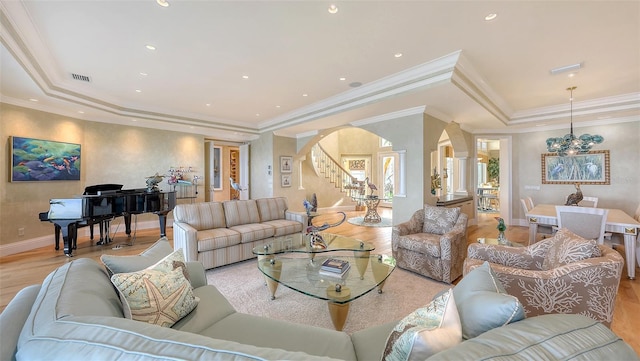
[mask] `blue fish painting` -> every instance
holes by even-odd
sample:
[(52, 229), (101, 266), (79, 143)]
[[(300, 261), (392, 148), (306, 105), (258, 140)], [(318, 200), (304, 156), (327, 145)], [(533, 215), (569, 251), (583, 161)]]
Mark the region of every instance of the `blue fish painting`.
[(80, 180), (80, 170), (81, 148), (80, 144), (67, 143), (29, 138), (15, 137), (11, 137), (12, 161), (12, 172), (11, 181), (15, 182), (20, 181), (44, 181), (67, 180)]

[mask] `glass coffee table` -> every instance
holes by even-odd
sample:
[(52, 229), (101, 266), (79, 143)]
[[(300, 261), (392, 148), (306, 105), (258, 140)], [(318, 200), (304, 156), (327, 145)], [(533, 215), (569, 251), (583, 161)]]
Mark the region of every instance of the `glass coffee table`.
[(253, 254), (257, 255), (259, 260), (266, 258), (272, 258), (276, 255), (290, 252), (295, 253), (301, 253), (308, 254), (312, 260), (316, 254), (322, 253), (340, 251), (354, 251), (354, 256), (368, 256), (375, 248), (372, 244), (352, 238), (328, 233), (320, 232), (319, 235), (321, 235), (326, 245), (326, 248), (318, 247), (313, 247), (307, 242), (305, 236), (305, 241), (302, 247), (295, 245), (300, 243), (294, 243), (287, 237), (278, 237), (264, 244), (257, 246), (252, 249)]
[[(393, 257), (381, 255), (371, 255), (355, 251), (353, 256), (348, 256), (329, 254), (317, 255), (313, 258), (293, 253), (278, 257), (264, 257), (258, 261), (258, 268), (264, 275), (273, 300), (278, 285), (281, 284), (291, 289), (308, 296), (327, 301), (331, 320), (336, 330), (342, 330), (347, 319), (350, 302), (368, 293), (377, 288), (379, 293), (382, 293), (382, 289), (386, 280), (395, 268), (396, 262)], [(338, 275), (325, 275), (320, 272), (322, 263), (328, 258), (334, 258), (350, 262), (350, 268), (342, 277)]]

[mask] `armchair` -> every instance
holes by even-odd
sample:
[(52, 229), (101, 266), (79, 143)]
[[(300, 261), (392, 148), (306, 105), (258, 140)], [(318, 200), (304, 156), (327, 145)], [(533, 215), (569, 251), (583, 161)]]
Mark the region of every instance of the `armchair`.
[(417, 273), (435, 280), (444, 282), (449, 284), (462, 275), (462, 269), (467, 247), (467, 228), (468, 216), (460, 212), (460, 208), (448, 208), (425, 205), (424, 209), (416, 211), (409, 221), (394, 226), (392, 230), (392, 253), (398, 267)]
[(464, 275), (487, 261), (508, 293), (517, 297), (524, 306), (527, 317), (555, 313), (580, 314), (590, 317), (610, 327), (612, 321), (615, 302), (624, 261), (618, 252), (602, 245), (597, 245), (595, 240), (585, 240), (564, 228), (560, 228), (555, 236), (526, 247), (513, 247), (475, 243), (469, 245), (467, 258), (464, 262)]

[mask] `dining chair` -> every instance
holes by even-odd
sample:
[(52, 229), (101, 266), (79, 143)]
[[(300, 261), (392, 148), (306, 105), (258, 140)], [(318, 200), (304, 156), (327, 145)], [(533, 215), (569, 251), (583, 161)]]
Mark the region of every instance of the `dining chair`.
[(528, 207), (530, 211), (531, 208), (532, 210), (535, 205), (533, 200), (532, 197), (528, 196), (525, 199), (525, 200), (527, 204), (527, 208)]
[(557, 216), (558, 228), (567, 228), (572, 232), (586, 239), (595, 239), (599, 245), (604, 243), (605, 226), (609, 210), (607, 209), (585, 207), (565, 206), (556, 206), (556, 212)]
[[(528, 223), (528, 214), (531, 209), (533, 209), (533, 202), (530, 196), (524, 199), (520, 199), (521, 205), (523, 209), (525, 218)], [(555, 233), (555, 229), (553, 227), (549, 226), (542, 225), (538, 225), (537, 234), (541, 234), (543, 239)]]
[(578, 204), (583, 207), (590, 207), (597, 208), (598, 202), (598, 197), (596, 197), (584, 196), (583, 198)]

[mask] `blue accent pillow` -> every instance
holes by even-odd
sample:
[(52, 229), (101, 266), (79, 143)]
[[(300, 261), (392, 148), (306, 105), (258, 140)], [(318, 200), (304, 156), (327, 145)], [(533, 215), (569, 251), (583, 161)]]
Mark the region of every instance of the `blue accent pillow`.
[(517, 297), (507, 294), (504, 288), (493, 272), (488, 262), (484, 263), (467, 274), (453, 289), (454, 296), (462, 327), (462, 334), (464, 339), (470, 339), (494, 328), (524, 319), (525, 315), (524, 309)]

